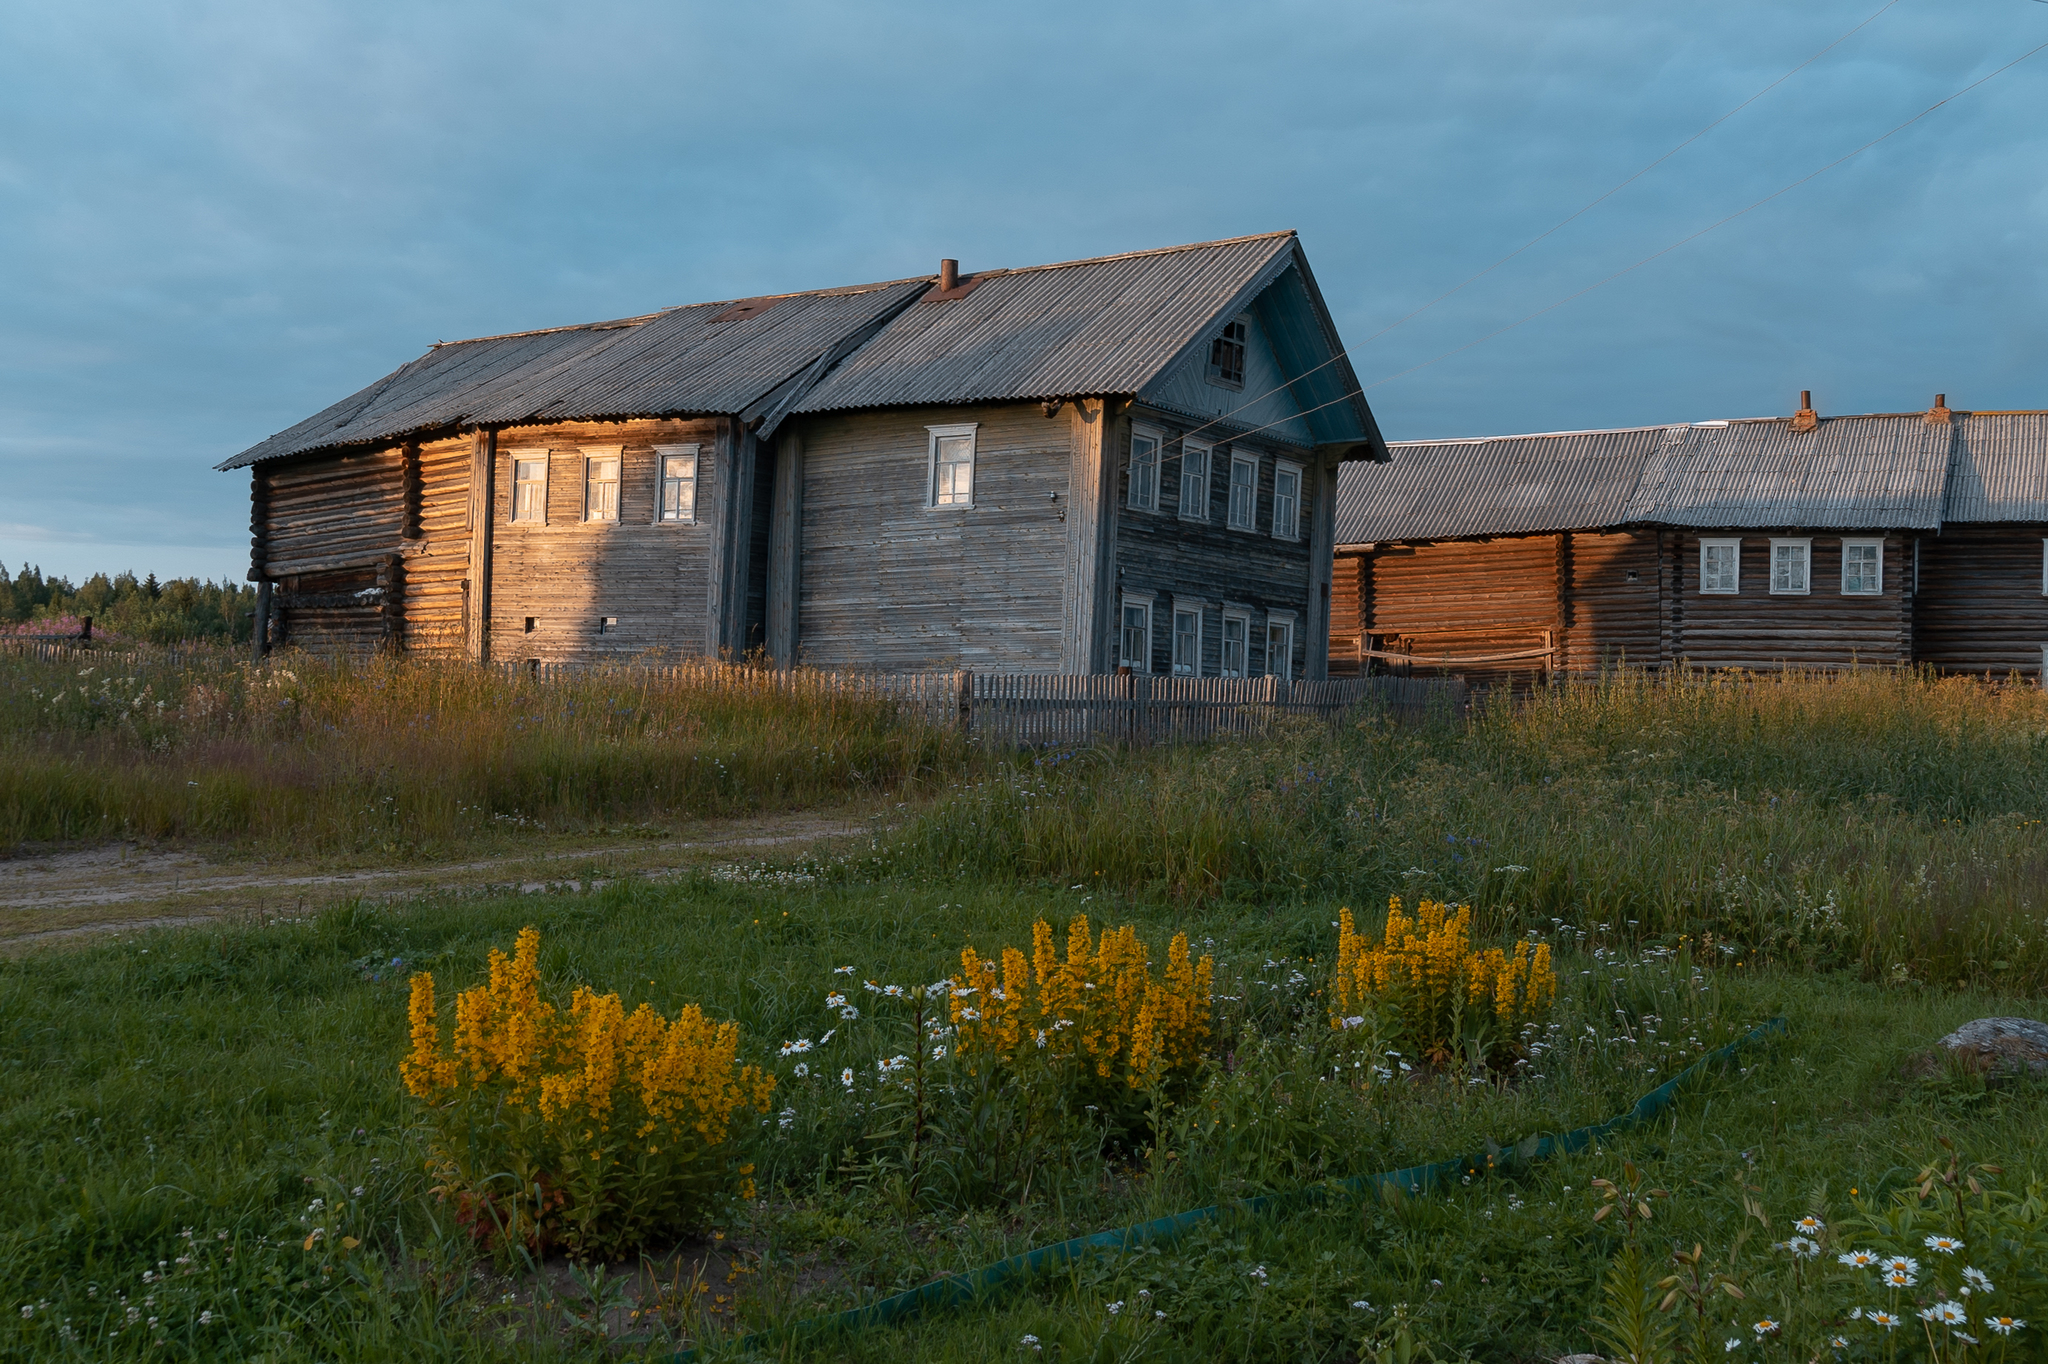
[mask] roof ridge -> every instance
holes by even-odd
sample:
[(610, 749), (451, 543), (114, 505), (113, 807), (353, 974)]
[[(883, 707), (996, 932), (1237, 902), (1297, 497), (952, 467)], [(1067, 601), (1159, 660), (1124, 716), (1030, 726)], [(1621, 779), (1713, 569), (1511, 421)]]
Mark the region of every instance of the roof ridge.
[[(1668, 422), (1626, 427), (1594, 428), (1457, 437), (1424, 438), (1388, 442), (1389, 448), (1404, 448), (1431, 445), (1465, 444), (1629, 433), (1683, 427), (1718, 427), (1742, 423), (1785, 423), (1793, 419), (1788, 415), (1719, 419), (1688, 422)], [(1853, 420), (1896, 420), (1925, 418), (1926, 408), (1900, 412), (1846, 413), (1821, 417), (1822, 422)], [(2048, 409), (1974, 409), (1952, 408), (1957, 417), (1983, 416), (2048, 416)]]
[(640, 326), (675, 312), (703, 308), (725, 308), (737, 303), (758, 300), (779, 300), (801, 297), (841, 297), (929, 281), (931, 276), (913, 276), (898, 279), (846, 286), (794, 290), (778, 294), (753, 294), (722, 300), (710, 300), (667, 306), (648, 313), (621, 318), (576, 324), (567, 324), (437, 342), (430, 349), (575, 331), (595, 331)]
[(1273, 238), (1295, 238), (1299, 235), (1293, 228), (1227, 238), (1140, 250), (1019, 267), (995, 268), (977, 272), (963, 272), (963, 277), (970, 274), (1014, 274), (1071, 268), (1131, 259), (1159, 256)]

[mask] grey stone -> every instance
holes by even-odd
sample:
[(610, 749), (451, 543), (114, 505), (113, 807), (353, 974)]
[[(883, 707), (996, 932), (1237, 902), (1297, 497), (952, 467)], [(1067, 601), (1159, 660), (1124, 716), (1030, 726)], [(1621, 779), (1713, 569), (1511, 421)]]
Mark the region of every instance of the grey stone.
[(1604, 1358), (1595, 1354), (1579, 1353), (1559, 1357), (1553, 1364), (1605, 1364)]
[(1958, 1059), (1975, 1069), (1997, 1073), (2016, 1073), (2023, 1070), (2038, 1075), (2048, 1075), (2048, 1024), (2023, 1018), (2000, 1017), (1972, 1020), (1940, 1040), (1940, 1045)]

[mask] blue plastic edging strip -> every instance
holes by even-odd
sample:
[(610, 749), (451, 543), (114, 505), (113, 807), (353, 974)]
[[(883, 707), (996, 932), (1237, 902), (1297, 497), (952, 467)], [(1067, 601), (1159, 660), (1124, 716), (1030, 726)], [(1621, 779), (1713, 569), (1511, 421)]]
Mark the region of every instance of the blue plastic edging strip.
[[(1326, 1201), (1334, 1194), (1356, 1196), (1391, 1187), (1413, 1195), (1426, 1192), (1456, 1178), (1486, 1173), (1491, 1157), (1482, 1153), (1398, 1170), (1331, 1181), (1290, 1192), (1235, 1200), (1040, 1247), (974, 1270), (951, 1275), (863, 1306), (745, 1336), (728, 1348), (750, 1350), (772, 1343), (896, 1323), (935, 1307), (963, 1305), (1094, 1254), (1126, 1251), (1145, 1245), (1168, 1243), (1197, 1226), (1235, 1213), (1255, 1217)], [(1738, 1051), (1788, 1029), (1784, 1017), (1769, 1020), (1704, 1057), (1641, 1098), (1626, 1113), (1560, 1135), (1540, 1137), (1530, 1161), (1582, 1151), (1598, 1141), (1650, 1121), (1672, 1105), (1681, 1090)], [(698, 1358), (697, 1347), (668, 1356), (665, 1364), (690, 1364)]]

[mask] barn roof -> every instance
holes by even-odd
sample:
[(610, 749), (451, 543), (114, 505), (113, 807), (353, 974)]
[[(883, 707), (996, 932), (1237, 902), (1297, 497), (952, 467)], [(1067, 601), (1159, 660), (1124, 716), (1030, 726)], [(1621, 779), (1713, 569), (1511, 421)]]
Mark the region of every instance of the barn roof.
[(1960, 413), (1930, 425), (1923, 413), (1825, 417), (1809, 432), (1794, 431), (1789, 418), (1749, 419), (1656, 427), (1391, 444), (1391, 465), (1342, 471), (1336, 509), (1337, 541), (1344, 544), (1536, 533), (1633, 525), (1759, 530), (1781, 528), (1934, 530), (1949, 522), (2048, 521), (2048, 413)]
[(1304, 375), (1291, 385), (1318, 441), (1356, 441), (1385, 450), (1292, 231), (1045, 266), (980, 272), (940, 297), (928, 278), (673, 308), (639, 317), (441, 344), (373, 385), (220, 464), (221, 470), (338, 447), (385, 443), (466, 426), (690, 414), (759, 417), (764, 437), (789, 412), (1138, 393), (1205, 342), (1216, 321), (1260, 301), (1293, 372)]

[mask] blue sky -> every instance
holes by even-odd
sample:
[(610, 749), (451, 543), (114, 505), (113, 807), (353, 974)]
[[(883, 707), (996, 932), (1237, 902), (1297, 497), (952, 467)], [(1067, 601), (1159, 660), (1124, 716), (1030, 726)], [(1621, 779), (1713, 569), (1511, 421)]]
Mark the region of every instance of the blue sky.
[[(446, 339), (645, 312), (666, 305), (930, 273), (945, 254), (969, 269), (1037, 263), (1288, 227), (1297, 228), (1366, 384), (1419, 364), (1554, 302), (1838, 157), (2048, 38), (2048, 5), (2030, 0), (1900, 0), (1818, 62), (1512, 264), (1366, 346), (1366, 338), (1572, 212), (1871, 15), (1883, 0), (1689, 5), (1610, 3), (927, 4), (447, 3), (41, 2), (0, 12), (0, 565), (240, 577), (246, 571), (246, 479), (210, 467)], [(1369, 390), (1392, 439), (1781, 414), (1809, 387), (1823, 412), (1914, 410), (1943, 390), (1955, 407), (2048, 407), (2039, 367), (2048, 346), (2048, 52), (1796, 191), (1538, 320)]]

